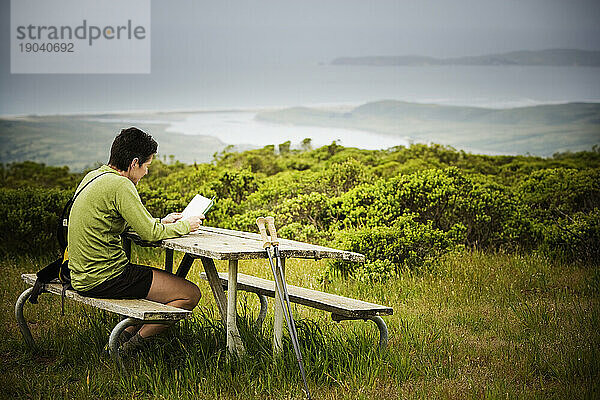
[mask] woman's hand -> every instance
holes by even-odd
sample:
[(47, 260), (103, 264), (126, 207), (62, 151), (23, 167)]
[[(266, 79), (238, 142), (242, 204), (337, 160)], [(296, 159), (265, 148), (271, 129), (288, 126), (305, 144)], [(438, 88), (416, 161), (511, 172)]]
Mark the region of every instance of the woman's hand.
[(166, 224), (172, 223), (176, 222), (182, 218), (182, 213), (180, 213), (176, 212), (178, 213), (171, 213), (161, 219), (161, 223)]
[(202, 225), (202, 221), (206, 218), (203, 214), (199, 216), (191, 216), (187, 217), (183, 220), (188, 221), (189, 221), (190, 225), (190, 230), (191, 232), (196, 230)]

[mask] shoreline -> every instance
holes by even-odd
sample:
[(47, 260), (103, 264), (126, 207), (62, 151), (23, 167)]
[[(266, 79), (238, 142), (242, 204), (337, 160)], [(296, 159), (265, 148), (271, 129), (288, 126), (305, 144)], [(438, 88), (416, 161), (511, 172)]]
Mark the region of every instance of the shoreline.
[(366, 103), (369, 101), (364, 102), (322, 103), (314, 103), (301, 105), (295, 104), (275, 106), (262, 106), (243, 108), (245, 107), (233, 108), (217, 108), (197, 109), (197, 108), (165, 110), (153, 110), (149, 109), (137, 110), (114, 110), (91, 112), (58, 113), (46, 114), (10, 114), (0, 115), (0, 119), (15, 119), (45, 117), (76, 117), (80, 118), (125, 115), (156, 115), (169, 114), (173, 115), (180, 114), (201, 114), (234, 113), (257, 113), (267, 111), (275, 111), (293, 107), (308, 107), (313, 108), (317, 107), (321, 109), (335, 111), (341, 111), (348, 110)]
[(540, 101), (529, 99), (502, 100), (495, 102), (495, 106), (491, 106), (486, 100), (471, 102), (466, 102), (449, 99), (437, 99), (433, 98), (419, 100), (391, 99), (366, 100), (362, 102), (345, 102), (298, 104), (271, 106), (228, 108), (216, 108), (200, 109), (192, 108), (186, 109), (162, 110), (114, 110), (91, 112), (84, 112), (41, 114), (12, 114), (0, 115), (0, 120), (52, 117), (99, 118), (113, 116), (132, 116), (136, 115), (145, 116), (157, 116), (162, 115), (169, 116), (184, 115), (207, 114), (236, 113), (256, 113), (282, 110), (297, 107), (314, 108), (326, 111), (335, 111), (340, 112), (347, 111), (364, 104), (382, 100), (393, 100), (422, 105), (427, 105), (468, 107), (497, 110), (506, 110), (548, 105), (563, 105), (577, 103), (588, 103), (593, 104), (600, 103), (600, 99), (583, 99), (575, 101)]

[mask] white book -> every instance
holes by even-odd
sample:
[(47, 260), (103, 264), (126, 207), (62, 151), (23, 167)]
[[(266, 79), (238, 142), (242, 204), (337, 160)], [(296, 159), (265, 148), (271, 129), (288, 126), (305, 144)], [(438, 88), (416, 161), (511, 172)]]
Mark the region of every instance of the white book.
[(213, 206), (215, 197), (209, 199), (199, 194), (197, 194), (191, 201), (183, 211), (182, 214), (182, 218), (186, 218), (190, 216), (194, 216), (205, 215), (210, 209)]

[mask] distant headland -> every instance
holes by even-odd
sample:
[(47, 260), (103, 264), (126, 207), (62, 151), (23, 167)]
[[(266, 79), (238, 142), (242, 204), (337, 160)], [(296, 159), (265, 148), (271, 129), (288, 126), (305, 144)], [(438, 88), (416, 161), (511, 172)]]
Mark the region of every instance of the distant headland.
[(574, 49), (546, 49), (548, 50), (533, 51), (523, 50), (504, 53), (475, 56), (469, 56), (449, 58), (439, 58), (416, 55), (390, 56), (341, 57), (334, 59), (330, 65), (392, 66), (435, 66), (448, 65), (483, 66), (499, 66), (503, 65), (510, 66), (577, 66), (600, 67), (600, 51), (590, 51)]

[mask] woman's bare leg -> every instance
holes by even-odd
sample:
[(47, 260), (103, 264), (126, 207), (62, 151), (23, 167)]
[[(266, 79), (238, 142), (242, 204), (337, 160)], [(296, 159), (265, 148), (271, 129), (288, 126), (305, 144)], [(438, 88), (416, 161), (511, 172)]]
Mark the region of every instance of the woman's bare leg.
[[(159, 270), (153, 270), (153, 280), (148, 294), (146, 299), (184, 309), (191, 310), (197, 305), (201, 297), (201, 293), (198, 287), (190, 281), (167, 272)], [(160, 324), (148, 324), (142, 326), (139, 331), (139, 335), (144, 338), (154, 335), (167, 328), (170, 325)]]

